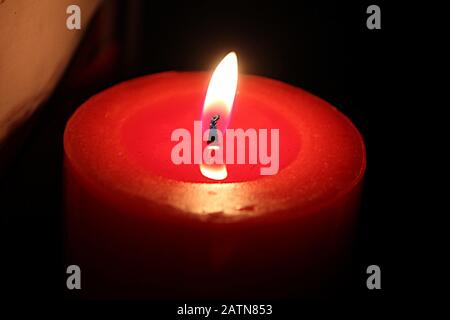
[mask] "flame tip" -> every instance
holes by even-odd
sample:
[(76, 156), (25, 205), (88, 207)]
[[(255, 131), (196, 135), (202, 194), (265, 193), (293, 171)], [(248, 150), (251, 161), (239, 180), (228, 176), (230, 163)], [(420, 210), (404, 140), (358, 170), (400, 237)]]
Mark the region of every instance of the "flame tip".
[(236, 52), (231, 51), (222, 59), (215, 69), (212, 75), (208, 88), (205, 100), (204, 110), (218, 103), (224, 103), (230, 113), (236, 92), (238, 77), (238, 64)]

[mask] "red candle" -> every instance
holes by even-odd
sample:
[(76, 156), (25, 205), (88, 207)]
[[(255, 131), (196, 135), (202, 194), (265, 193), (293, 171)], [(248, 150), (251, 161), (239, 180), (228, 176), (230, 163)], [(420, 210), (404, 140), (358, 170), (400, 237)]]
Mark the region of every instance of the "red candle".
[(64, 138), (65, 160), (65, 202), (68, 232), (68, 252), (71, 263), (80, 265), (83, 272), (84, 291), (92, 296), (137, 297), (250, 297), (290, 297), (306, 294), (321, 287), (336, 269), (345, 253), (358, 200), (366, 163), (363, 139), (351, 121), (326, 102), (300, 89), (278, 81), (256, 76), (240, 75), (232, 110), (229, 115), (228, 128), (279, 129), (279, 169), (276, 175), (260, 175), (264, 164), (226, 164), (227, 176), (224, 180), (212, 180), (203, 175), (198, 164), (174, 164), (170, 156), (176, 142), (170, 140), (174, 129), (186, 127), (194, 137), (193, 121), (209, 119), (202, 111), (211, 74), (201, 72), (166, 72), (124, 82), (92, 97), (79, 108), (67, 124)]

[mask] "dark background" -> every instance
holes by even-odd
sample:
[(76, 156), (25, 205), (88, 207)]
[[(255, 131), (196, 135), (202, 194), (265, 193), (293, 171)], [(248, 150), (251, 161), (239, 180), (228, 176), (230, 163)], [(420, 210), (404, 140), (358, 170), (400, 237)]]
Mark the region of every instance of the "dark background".
[[(91, 95), (113, 84), (136, 76), (170, 70), (211, 70), (219, 59), (231, 50), (237, 51), (240, 62), (240, 72), (260, 75), (281, 80), (303, 88), (331, 103), (352, 119), (363, 135), (367, 146), (368, 162), (362, 206), (357, 228), (357, 237), (354, 243), (354, 260), (349, 269), (349, 281), (325, 299), (371, 302), (383, 300), (392, 294), (393, 268), (388, 250), (390, 246), (390, 221), (394, 208), (388, 204), (392, 201), (387, 182), (386, 159), (389, 119), (386, 115), (394, 79), (390, 78), (390, 70), (395, 67), (390, 60), (394, 12), (383, 3), (377, 2), (382, 12), (382, 30), (370, 30), (366, 29), (366, 9), (372, 2), (347, 3), (327, 1), (221, 2), (217, 1), (153, 3), (149, 1), (106, 1), (91, 25), (69, 69), (52, 97), (29, 122), (17, 131), (10, 141), (13, 152), (1, 173), (0, 194), (4, 251), (2, 265), (5, 269), (5, 291), (10, 298), (39, 300), (43, 299), (70, 300), (76, 293), (65, 290), (65, 273), (62, 199), (62, 137), (66, 121), (79, 104)], [(372, 264), (380, 265), (382, 272), (382, 291), (369, 291), (366, 287), (366, 267)], [(284, 310), (289, 310), (291, 303), (284, 303)]]

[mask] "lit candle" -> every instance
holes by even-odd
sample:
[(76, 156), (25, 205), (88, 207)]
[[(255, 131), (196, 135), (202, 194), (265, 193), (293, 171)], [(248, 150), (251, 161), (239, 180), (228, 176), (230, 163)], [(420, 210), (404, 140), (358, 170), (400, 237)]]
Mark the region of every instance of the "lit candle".
[[(228, 76), (216, 72), (214, 76), (201, 72), (167, 72), (139, 78), (122, 83), (92, 97), (79, 108), (67, 124), (64, 138), (65, 160), (65, 202), (68, 232), (68, 251), (71, 263), (79, 264), (83, 270), (84, 292), (93, 296), (184, 297), (273, 297), (294, 296), (322, 285), (321, 281), (332, 273), (344, 253), (357, 206), (366, 163), (364, 143), (360, 134), (351, 121), (326, 102), (302, 90), (275, 80), (241, 74), (237, 80), (237, 63), (232, 53), (219, 66)], [(261, 175), (268, 163), (212, 165), (223, 174), (211, 176), (207, 166), (195, 164), (195, 120), (202, 121), (200, 136), (202, 149), (208, 148), (208, 143), (202, 137), (216, 114), (221, 116), (216, 122), (217, 130), (228, 128), (279, 129), (279, 162), (275, 175)], [(192, 134), (192, 164), (175, 164), (171, 158), (176, 142), (170, 138), (177, 128), (185, 128)], [(237, 89), (236, 95), (225, 95), (221, 88), (230, 92)]]

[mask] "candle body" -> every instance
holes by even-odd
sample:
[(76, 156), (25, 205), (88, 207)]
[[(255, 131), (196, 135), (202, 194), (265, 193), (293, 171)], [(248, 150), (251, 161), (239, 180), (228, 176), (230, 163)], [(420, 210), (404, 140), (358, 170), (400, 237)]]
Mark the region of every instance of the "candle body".
[(217, 184), (201, 176), (197, 164), (176, 166), (170, 160), (170, 151), (175, 143), (170, 141), (170, 132), (178, 127), (192, 128), (192, 122), (199, 119), (208, 81), (207, 73), (165, 73), (130, 81), (110, 89), (92, 98), (79, 109), (69, 122), (65, 134), (65, 201), (68, 235), (68, 251), (70, 262), (81, 265), (88, 295), (102, 297), (198, 297), (202, 298), (215, 297), (290, 297), (310, 294), (326, 285), (345, 256), (358, 203), (365, 166), (365, 152), (362, 138), (349, 120), (325, 102), (301, 90), (273, 80), (249, 76), (241, 76), (230, 126), (238, 128), (276, 128), (280, 130), (280, 172), (273, 176), (260, 176), (259, 165), (229, 165), (229, 179)]

